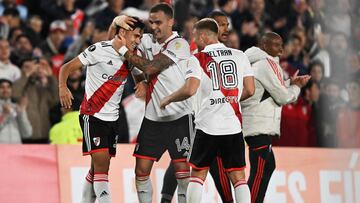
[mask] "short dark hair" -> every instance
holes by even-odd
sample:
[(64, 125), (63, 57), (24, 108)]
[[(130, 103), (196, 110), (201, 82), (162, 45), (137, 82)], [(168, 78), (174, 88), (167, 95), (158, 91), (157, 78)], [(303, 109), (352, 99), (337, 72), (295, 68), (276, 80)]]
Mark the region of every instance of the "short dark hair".
[(174, 12), (172, 7), (166, 3), (160, 3), (155, 5), (150, 9), (150, 13), (155, 13), (161, 11), (165, 13), (165, 14), (171, 18), (175, 17), (174, 16)]
[(213, 12), (209, 13), (207, 17), (210, 18), (214, 19), (216, 17), (227, 17), (227, 16), (224, 12), (218, 11), (211, 11)]
[(20, 15), (19, 11), (15, 8), (13, 7), (8, 7), (10, 8), (6, 8), (3, 13), (4, 16), (8, 16), (9, 15), (15, 17), (19, 17)]
[(0, 78), (0, 84), (5, 83), (5, 82), (9, 84), (11, 87), (13, 83), (11, 83), (13, 82), (5, 78)]
[(196, 23), (195, 22), (194, 28), (198, 30), (207, 30), (212, 32), (216, 34), (218, 34), (218, 26), (217, 22), (213, 19), (209, 18), (205, 18), (201, 20)]
[(19, 35), (15, 38), (15, 42), (18, 42), (22, 37), (23, 39), (23, 37), (28, 39), (30, 42), (30, 37), (26, 34), (23, 33)]
[(138, 29), (143, 30), (145, 27), (145, 25), (138, 17), (130, 16), (136, 20), (133, 25), (130, 25), (130, 26), (133, 30), (137, 28), (140, 28)]
[(312, 61), (309, 65), (309, 71), (310, 73), (312, 69), (316, 66), (320, 66), (323, 73), (324, 73), (324, 64), (319, 60), (314, 60), (316, 61)]
[[(135, 21), (132, 26), (131, 24), (129, 25), (132, 30), (136, 30), (134, 29), (139, 28), (141, 30), (143, 30), (145, 28), (145, 24), (137, 17), (131, 16), (130, 17), (136, 20)], [(120, 30), (121, 27), (120, 26), (116, 26), (116, 34), (118, 34)]]

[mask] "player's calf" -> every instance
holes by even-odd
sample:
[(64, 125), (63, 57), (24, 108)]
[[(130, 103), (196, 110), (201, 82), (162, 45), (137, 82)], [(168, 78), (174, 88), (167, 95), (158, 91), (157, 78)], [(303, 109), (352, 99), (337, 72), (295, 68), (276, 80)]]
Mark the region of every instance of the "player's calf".
[(245, 178), (245, 171), (243, 170), (236, 170), (228, 173), (228, 175), (234, 187), (235, 194), (235, 198), (237, 203), (249, 203), (251, 202), (251, 198), (250, 191)]

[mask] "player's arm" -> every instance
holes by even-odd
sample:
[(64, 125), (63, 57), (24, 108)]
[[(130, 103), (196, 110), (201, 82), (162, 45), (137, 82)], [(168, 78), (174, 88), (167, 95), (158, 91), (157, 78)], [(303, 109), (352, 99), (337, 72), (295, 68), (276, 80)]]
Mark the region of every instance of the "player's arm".
[(149, 60), (144, 57), (139, 56), (135, 53), (132, 52), (127, 50), (126, 44), (126, 40), (121, 36), (117, 35), (114, 39), (112, 43), (115, 50), (118, 50), (119, 53), (126, 58), (126, 60), (139, 69), (145, 73), (149, 75), (155, 74), (158, 73), (167, 68), (171, 65), (175, 62), (169, 57), (162, 53), (160, 53), (153, 58), (153, 60)]
[(300, 93), (300, 88), (307, 83), (307, 81), (311, 78), (308, 76), (302, 77), (301, 82), (302, 80), (301, 84), (296, 83), (292, 85), (290, 85), (290, 87), (285, 86), (285, 85), (282, 79), (278, 77), (271, 67), (271, 65), (265, 60), (263, 60), (253, 65), (259, 67), (258, 70), (260, 70), (258, 75), (257, 78), (261, 83), (266, 91), (268, 91), (271, 96), (278, 105), (282, 105), (294, 102), (296, 101), (298, 96)]
[(70, 91), (67, 86), (67, 80), (69, 76), (70, 73), (82, 67), (82, 64), (79, 58), (77, 57), (67, 63), (62, 66), (60, 70), (59, 77), (59, 94), (61, 106), (62, 106), (65, 108), (70, 108), (72, 104), (73, 97)]
[(243, 89), (240, 101), (242, 101), (254, 95), (255, 91), (254, 76), (248, 76), (243, 78)]
[(135, 54), (128, 51), (127, 51), (124, 56), (129, 62), (147, 74), (150, 75), (158, 73), (167, 68), (174, 63), (169, 57), (161, 53), (156, 56), (155, 56), (153, 60), (149, 60), (143, 57), (136, 55)]
[(160, 108), (163, 109), (169, 104), (173, 102), (177, 102), (185, 100), (194, 95), (199, 87), (200, 83), (200, 80), (197, 78), (193, 77), (189, 77), (186, 81), (184, 85), (179, 89), (170, 95), (162, 99), (160, 103)]
[(255, 86), (253, 69), (252, 69), (249, 61), (246, 55), (242, 54), (243, 58), (241, 61), (243, 64), (242, 66), (244, 67), (243, 78), (243, 89), (240, 101), (242, 101), (254, 95), (255, 91)]

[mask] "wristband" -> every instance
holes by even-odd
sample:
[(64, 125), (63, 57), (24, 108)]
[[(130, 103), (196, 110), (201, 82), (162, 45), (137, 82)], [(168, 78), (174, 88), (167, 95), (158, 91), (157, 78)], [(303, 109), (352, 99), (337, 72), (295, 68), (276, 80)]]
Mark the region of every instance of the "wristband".
[(129, 49), (125, 46), (122, 46), (118, 51), (120, 55), (124, 56), (128, 50)]

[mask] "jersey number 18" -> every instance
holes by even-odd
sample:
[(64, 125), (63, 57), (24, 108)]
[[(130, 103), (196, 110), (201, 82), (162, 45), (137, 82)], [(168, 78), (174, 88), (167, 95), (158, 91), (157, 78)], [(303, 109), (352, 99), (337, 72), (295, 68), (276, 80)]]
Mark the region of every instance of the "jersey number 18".
[(236, 88), (238, 85), (238, 81), (236, 65), (234, 61), (230, 60), (224, 60), (219, 62), (218, 65), (215, 61), (211, 61), (207, 66), (208, 71), (210, 71), (212, 81), (213, 89), (214, 90), (220, 90), (220, 86), (221, 84), (222, 88), (229, 89)]

